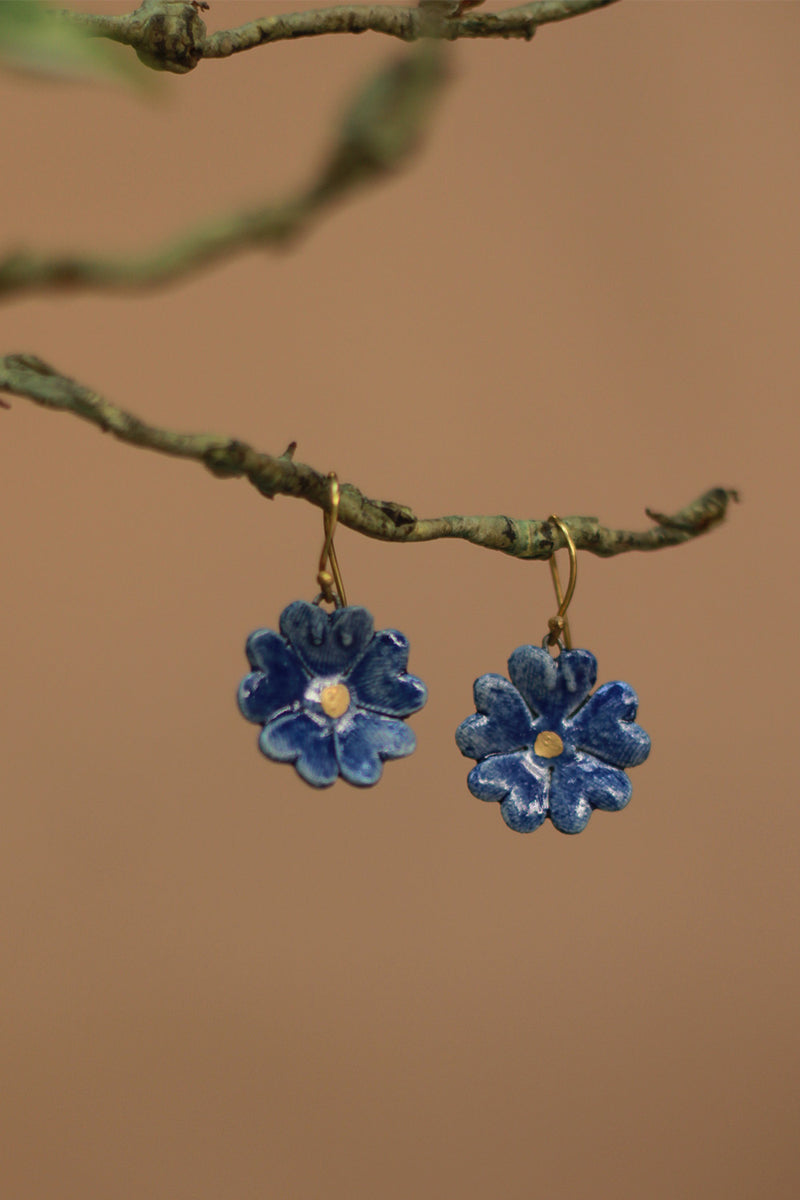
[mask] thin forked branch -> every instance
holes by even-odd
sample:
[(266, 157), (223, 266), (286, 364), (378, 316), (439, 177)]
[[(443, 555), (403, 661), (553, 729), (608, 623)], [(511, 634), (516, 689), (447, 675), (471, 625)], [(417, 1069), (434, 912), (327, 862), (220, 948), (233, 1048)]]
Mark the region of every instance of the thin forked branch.
[[(75, 414), (129, 444), (202, 463), (218, 477), (244, 477), (266, 498), (282, 495), (300, 497), (324, 510), (329, 505), (330, 483), (325, 473), (293, 460), (294, 444), (281, 455), (264, 454), (241, 440), (204, 433), (178, 433), (150, 425), (34, 356), (17, 355), (0, 358), (0, 391), (31, 400), (43, 406)], [(455, 515), (421, 519), (406, 505), (368, 498), (354, 485), (342, 484), (338, 521), (355, 531), (383, 541), (407, 543), (456, 538), (525, 559), (546, 559), (565, 542), (556, 525), (548, 520), (491, 515), (473, 516)], [(653, 550), (685, 543), (723, 522), (729, 502), (739, 498), (734, 491), (716, 486), (671, 516), (646, 510), (654, 525), (641, 532), (611, 529), (600, 524), (596, 517), (574, 516), (563, 518), (578, 549), (606, 557), (633, 550)]]
[(123, 256), (71, 253), (40, 253), (18, 248), (0, 259), (0, 300), (39, 290), (138, 290), (168, 284), (215, 262), (254, 247), (281, 246), (304, 232), (326, 207), (361, 184), (373, 181), (398, 167), (418, 143), (446, 76), (441, 43), (459, 37), (532, 37), (538, 26), (606, 6), (614, 0), (540, 0), (505, 12), (458, 15), (469, 0), (422, 0), (421, 7), (347, 6), (275, 16), (209, 36), (197, 9), (208, 5), (180, 0), (145, 0), (133, 13), (120, 15), (63, 12), (59, 16), (92, 36), (108, 38), (132, 46), (142, 61), (156, 69), (185, 73), (205, 57), (224, 57), (271, 41), (335, 32), (360, 32), (370, 29), (413, 41), (425, 39), (416, 51), (394, 61), (370, 79), (344, 114), (334, 147), (312, 183), (284, 201), (226, 215), (198, 226), (144, 254)]
[(209, 34), (198, 10), (209, 6), (187, 0), (145, 0), (133, 13), (120, 15), (63, 12), (63, 17), (92, 36), (105, 37), (133, 47), (142, 61), (150, 67), (182, 74), (192, 70), (204, 58), (221, 58), (276, 41), (329, 34), (376, 32), (409, 42), (434, 37), (450, 41), (463, 38), (513, 38), (530, 40), (540, 25), (567, 19), (608, 5), (615, 0), (538, 0), (498, 12), (465, 13), (476, 0), (422, 0), (419, 6), (403, 7), (349, 4), (316, 10), (298, 11), (254, 20), (240, 27)]

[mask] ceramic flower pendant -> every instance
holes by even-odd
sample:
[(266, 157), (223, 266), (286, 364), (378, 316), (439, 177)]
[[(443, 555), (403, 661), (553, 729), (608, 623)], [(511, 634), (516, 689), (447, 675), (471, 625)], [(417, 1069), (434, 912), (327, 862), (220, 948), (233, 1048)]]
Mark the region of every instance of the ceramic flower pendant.
[(272, 760), (293, 763), (299, 775), (315, 788), (331, 785), (340, 776), (353, 785), (372, 786), (380, 780), (384, 761), (411, 755), (417, 740), (403, 720), (423, 706), (428, 694), (423, 680), (406, 672), (409, 648), (405, 635), (394, 630), (374, 631), (373, 617), (364, 607), (344, 606), (329, 612), (306, 601), (294, 601), (280, 614), (280, 632), (259, 628), (248, 637), (246, 651), (253, 671), (241, 681), (237, 702), (246, 719), (263, 726), (259, 739), (260, 750)]
[(514, 831), (531, 832), (549, 818), (562, 833), (578, 833), (584, 829), (594, 808), (617, 812), (628, 804), (632, 788), (624, 769), (643, 763), (650, 751), (650, 738), (634, 721), (638, 702), (632, 687), (621, 681), (606, 683), (590, 696), (597, 674), (596, 658), (586, 649), (564, 649), (556, 659), (544, 648), (526, 644), (513, 651), (508, 663), (510, 680), (498, 674), (486, 674), (477, 679), (474, 686), (476, 713), (465, 720), (456, 731), (456, 743), (463, 754), (478, 761), (467, 777), (470, 791), (479, 799), (499, 802), (503, 818)]

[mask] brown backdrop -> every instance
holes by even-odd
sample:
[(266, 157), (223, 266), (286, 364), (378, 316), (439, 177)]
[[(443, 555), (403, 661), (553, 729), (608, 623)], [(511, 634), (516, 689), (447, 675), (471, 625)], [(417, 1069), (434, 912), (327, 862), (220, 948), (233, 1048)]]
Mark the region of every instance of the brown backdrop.
[[(798, 4), (629, 3), (541, 31), (532, 44), (476, 42), (453, 47), (454, 80), (419, 158), (395, 179), (335, 210), (290, 254), (252, 253), (154, 296), (25, 299), (2, 309), (2, 351), (34, 351), (143, 416), (172, 427), (233, 433), (277, 453), (294, 437), (302, 459), (420, 512), (595, 513), (610, 525), (643, 526), (645, 504), (670, 512), (715, 483), (740, 487), (743, 501), (724, 528), (684, 548), (605, 561), (583, 556), (572, 629), (598, 655), (601, 679), (630, 679), (654, 747), (624, 814), (596, 814), (583, 836), (516, 835), (468, 792), (452, 730), (470, 711), (474, 676), (503, 669), (515, 645), (540, 639), (553, 604), (548, 569), (458, 543), (393, 548), (341, 531), (338, 548), (352, 600), (407, 634), (431, 700), (414, 722), (420, 748), (371, 790), (308, 790), (289, 768), (267, 763), (233, 701), (248, 630), (273, 623), (288, 600), (312, 596), (322, 523), (316, 510), (105, 439), (92, 427), (20, 401), (0, 416), (2, 607), (2, 1192), (15, 1200), (407, 1199), (790, 1198), (797, 1196), (797, 566), (792, 528), (798, 447)], [(3, 77), (2, 244), (135, 250), (208, 215), (287, 192), (312, 173), (346, 93), (397, 46), (369, 34), (275, 45), (162, 81), (161, 98)], [(212, 29), (262, 14), (264, 4), (214, 3)]]

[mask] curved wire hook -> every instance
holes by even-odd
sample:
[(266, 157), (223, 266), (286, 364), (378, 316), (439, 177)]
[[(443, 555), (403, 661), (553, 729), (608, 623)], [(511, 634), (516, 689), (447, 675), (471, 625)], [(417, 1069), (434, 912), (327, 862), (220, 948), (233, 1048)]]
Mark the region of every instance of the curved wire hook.
[(549, 558), (549, 564), (559, 607), (556, 616), (548, 621), (549, 632), (545, 639), (547, 646), (557, 645), (562, 634), (565, 648), (572, 649), (571, 633), (566, 614), (574, 594), (577, 578), (577, 556), (575, 544), (566, 525), (557, 515), (553, 514), (549, 518), (558, 528), (564, 538), (569, 556), (570, 574), (566, 592), (563, 593), (555, 552)]
[(325, 539), (320, 556), (317, 578), (317, 582), (321, 590), (316, 602), (325, 601), (341, 608), (348, 605), (334, 544), (334, 536), (337, 525), (340, 499), (340, 490), (336, 473), (331, 471), (327, 477), (330, 484), (330, 503), (323, 513), (323, 519)]

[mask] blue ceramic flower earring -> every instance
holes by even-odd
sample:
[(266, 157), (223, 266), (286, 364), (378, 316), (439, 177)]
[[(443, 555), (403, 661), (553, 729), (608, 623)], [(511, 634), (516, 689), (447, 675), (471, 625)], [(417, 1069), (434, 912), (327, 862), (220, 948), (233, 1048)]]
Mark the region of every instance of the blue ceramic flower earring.
[(518, 646), (508, 661), (510, 680), (496, 673), (479, 676), (474, 685), (475, 714), (467, 718), (456, 730), (456, 741), (461, 753), (478, 761), (468, 776), (468, 788), (477, 799), (500, 802), (501, 815), (512, 830), (531, 833), (549, 818), (562, 833), (582, 832), (595, 808), (616, 812), (628, 804), (632, 788), (624, 769), (643, 763), (650, 751), (650, 738), (634, 721), (639, 700), (629, 684), (619, 681), (606, 683), (590, 696), (597, 675), (597, 659), (586, 649), (573, 649), (566, 613), (574, 591), (577, 574), (577, 556), (569, 529), (557, 516), (549, 519), (560, 529), (570, 555), (570, 581), (563, 595), (554, 554), (550, 561), (559, 607), (541, 646)]
[[(317, 578), (321, 591), (313, 603), (296, 600), (282, 611), (278, 631), (259, 628), (247, 638), (246, 651), (252, 670), (239, 684), (238, 704), (245, 718), (262, 726), (258, 747), (272, 760), (293, 763), (299, 775), (314, 788), (331, 785), (339, 776), (355, 786), (374, 786), (382, 775), (383, 761), (411, 755), (417, 740), (403, 720), (424, 706), (428, 693), (422, 680), (406, 672), (409, 648), (406, 636), (395, 630), (374, 631), (373, 617), (364, 607), (348, 606), (333, 542), (338, 515), (340, 489), (335, 474), (330, 474), (330, 504), (324, 513), (325, 538)], [(334, 605), (332, 612), (321, 608), (323, 602)]]

